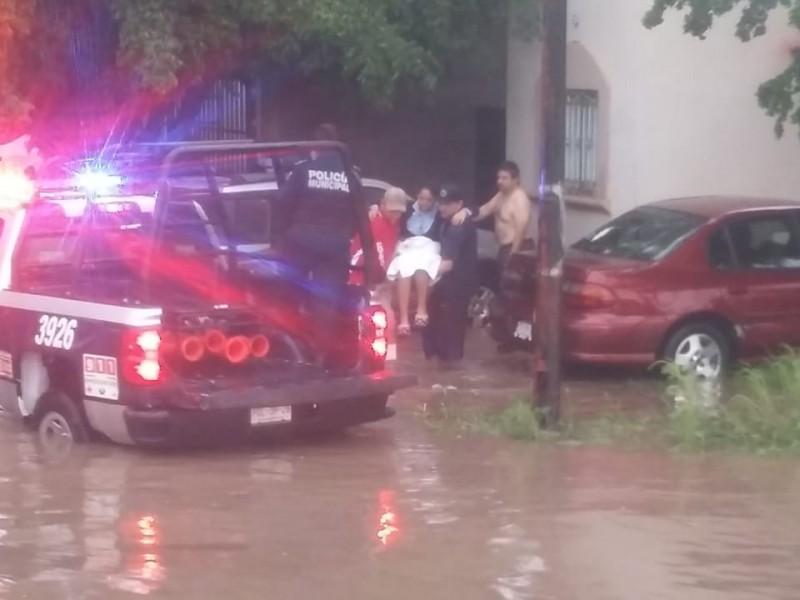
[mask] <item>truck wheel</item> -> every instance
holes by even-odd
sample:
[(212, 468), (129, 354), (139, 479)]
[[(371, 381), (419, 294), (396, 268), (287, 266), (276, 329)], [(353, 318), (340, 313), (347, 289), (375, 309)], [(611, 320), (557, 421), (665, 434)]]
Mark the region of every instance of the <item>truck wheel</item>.
[(76, 443), (86, 443), (89, 439), (88, 430), (83, 416), (77, 405), (66, 395), (57, 391), (49, 391), (43, 395), (39, 402), (39, 417), (37, 421), (38, 440), (46, 452), (60, 452)]

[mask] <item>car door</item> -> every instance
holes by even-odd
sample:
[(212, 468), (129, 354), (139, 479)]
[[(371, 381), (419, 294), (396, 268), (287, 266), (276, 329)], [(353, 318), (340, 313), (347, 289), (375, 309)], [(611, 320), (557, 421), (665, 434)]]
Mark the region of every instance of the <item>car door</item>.
[(797, 215), (792, 210), (758, 212), (733, 216), (724, 221), (712, 235), (709, 244), (709, 259), (717, 273), (726, 293), (725, 303), (743, 331), (743, 355), (758, 354), (776, 349), (783, 345), (800, 346), (800, 234)]

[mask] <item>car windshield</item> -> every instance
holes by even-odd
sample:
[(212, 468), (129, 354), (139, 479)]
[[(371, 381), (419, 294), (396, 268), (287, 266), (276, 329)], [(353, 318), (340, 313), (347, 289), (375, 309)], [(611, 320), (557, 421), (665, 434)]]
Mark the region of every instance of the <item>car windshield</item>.
[(681, 212), (653, 207), (641, 207), (624, 214), (597, 230), (574, 245), (576, 249), (594, 254), (641, 261), (656, 261), (665, 257), (677, 247), (703, 223), (703, 219), (697, 216)]

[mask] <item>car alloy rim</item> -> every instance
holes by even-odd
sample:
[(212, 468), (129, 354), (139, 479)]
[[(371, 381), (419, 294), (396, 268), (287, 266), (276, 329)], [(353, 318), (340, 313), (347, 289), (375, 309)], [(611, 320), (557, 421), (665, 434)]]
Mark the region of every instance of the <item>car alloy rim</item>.
[(676, 365), (693, 373), (702, 378), (711, 380), (716, 379), (721, 375), (723, 358), (722, 348), (711, 336), (701, 333), (696, 333), (688, 336), (679, 343), (675, 353), (674, 361)]
[(469, 313), (471, 317), (480, 321), (485, 321), (489, 315), (489, 306), (491, 301), (494, 296), (493, 292), (488, 287), (481, 287), (474, 296), (471, 304)]

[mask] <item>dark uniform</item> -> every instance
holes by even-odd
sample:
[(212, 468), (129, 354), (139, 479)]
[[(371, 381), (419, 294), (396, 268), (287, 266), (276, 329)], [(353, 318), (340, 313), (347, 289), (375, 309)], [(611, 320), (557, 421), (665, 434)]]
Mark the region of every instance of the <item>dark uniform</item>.
[(367, 209), (363, 201), (360, 179), (347, 165), (341, 153), (331, 149), (315, 153), (311, 160), (297, 165), (282, 190), (282, 208), (286, 222), (286, 229), (280, 242), (287, 260), (296, 268), (299, 280), (310, 280), (318, 301), (314, 311), (320, 333), (326, 339), (330, 352), (335, 352), (334, 312), (346, 296), (344, 292), (349, 278), (350, 242), (357, 233), (360, 237), (364, 248), (372, 250), (365, 253), (365, 267), (368, 283), (376, 283), (375, 252)]
[(441, 255), (443, 260), (453, 260), (453, 269), (444, 275), (432, 288), (429, 306), (429, 323), (423, 333), (423, 348), (427, 358), (437, 358), (447, 363), (453, 363), (462, 359), (464, 355), (465, 336), (468, 323), (468, 312), (469, 304), (477, 286), (477, 238), (475, 226), (471, 221), (457, 226), (443, 219), (440, 223)]

